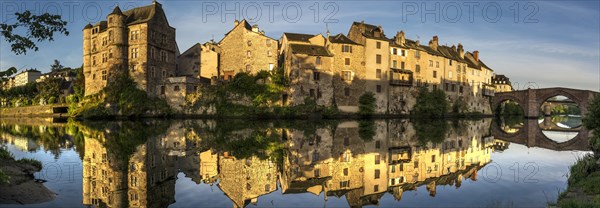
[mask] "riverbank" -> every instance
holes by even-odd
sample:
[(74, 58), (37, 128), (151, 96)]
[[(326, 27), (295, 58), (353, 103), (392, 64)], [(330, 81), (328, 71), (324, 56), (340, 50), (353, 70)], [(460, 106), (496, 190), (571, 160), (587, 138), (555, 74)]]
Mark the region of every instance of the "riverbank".
[(559, 196), (557, 204), (560, 207), (600, 207), (600, 160), (596, 157), (599, 155), (588, 155), (579, 159), (571, 168), (569, 177), (567, 190)]
[(33, 174), (41, 170), (43, 165), (39, 161), (30, 159), (23, 159), (15, 160), (11, 153), (6, 148), (0, 148), (0, 164), (3, 164), (0, 168), (0, 204), (35, 204), (53, 200), (57, 196), (40, 182), (36, 181)]

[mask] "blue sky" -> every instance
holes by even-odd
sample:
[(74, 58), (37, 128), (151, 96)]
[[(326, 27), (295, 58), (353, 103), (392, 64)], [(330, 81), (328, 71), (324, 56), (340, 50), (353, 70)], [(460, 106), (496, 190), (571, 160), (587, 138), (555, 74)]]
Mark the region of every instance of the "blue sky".
[[(285, 1), (281, 2), (267, 1), (198, 1), (190, 0), (170, 1), (162, 0), (162, 4), (171, 25), (177, 29), (177, 43), (182, 52), (194, 44), (208, 41), (213, 37), (217, 42), (232, 28), (234, 19), (252, 19), (268, 36), (279, 39), (283, 32), (325, 34), (328, 27), (332, 34), (347, 33), (352, 21), (359, 21), (382, 26), (386, 35), (391, 38), (397, 31), (404, 30), (408, 38), (427, 43), (433, 35), (438, 35), (440, 44), (452, 45), (462, 43), (467, 51), (479, 50), (481, 59), (497, 73), (509, 76), (515, 88), (522, 89), (529, 87), (551, 87), (560, 86), (600, 91), (600, 3), (596, 1), (492, 1), (485, 2), (465, 1), (322, 1)], [(64, 19), (68, 21), (69, 36), (57, 36), (54, 42), (39, 43), (40, 50), (17, 56), (11, 53), (8, 43), (0, 41), (0, 70), (13, 66), (20, 68), (35, 68), (46, 72), (54, 59), (58, 59), (66, 66), (80, 66), (82, 62), (82, 29), (88, 21), (94, 23), (104, 19), (117, 3), (124, 10), (153, 3), (150, 1), (29, 1), (25, 3), (18, 1), (0, 1), (0, 21), (5, 22), (14, 21), (12, 13), (26, 9), (62, 14)]]

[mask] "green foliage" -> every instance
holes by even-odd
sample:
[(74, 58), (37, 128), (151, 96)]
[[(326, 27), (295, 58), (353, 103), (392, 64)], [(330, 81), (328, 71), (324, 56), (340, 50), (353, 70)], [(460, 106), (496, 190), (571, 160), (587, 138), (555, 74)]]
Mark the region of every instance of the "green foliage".
[(15, 162), (22, 164), (26, 164), (34, 166), (37, 170), (41, 170), (42, 168), (42, 163), (39, 161), (32, 159), (27, 158), (23, 158), (18, 160)]
[(55, 59), (53, 64), (49, 67), (51, 67), (51, 71), (59, 71), (63, 69), (64, 67), (64, 66), (60, 64), (60, 61)]
[(516, 102), (512, 101), (509, 101), (504, 103), (504, 110), (501, 112), (500, 113), (501, 109), (500, 108), (496, 109), (498, 110), (497, 114), (500, 114), (506, 116), (520, 116), (524, 115), (523, 109)]
[(596, 159), (591, 155), (586, 155), (585, 157), (579, 158), (573, 166), (571, 166), (570, 171), (570, 175), (568, 181), (569, 185), (573, 185), (583, 180), (587, 177), (592, 173), (598, 169), (596, 163)]
[(372, 116), (375, 112), (376, 105), (376, 101), (375, 94), (371, 92), (366, 92), (360, 96), (359, 99), (359, 114), (364, 117)]
[(0, 184), (9, 184), (10, 182), (10, 176), (5, 173), (1, 168), (0, 171)]
[[(67, 22), (62, 20), (60, 15), (54, 15), (47, 13), (36, 15), (29, 11), (25, 11), (21, 13), (15, 13), (17, 22), (11, 24), (4, 22), (0, 24), (0, 30), (5, 41), (11, 44), (11, 51), (18, 55), (22, 54), (26, 54), (27, 50), (32, 50), (37, 51), (38, 49), (34, 40), (38, 42), (47, 40), (52, 42), (54, 39), (54, 33), (61, 33), (65, 35), (69, 34), (66, 27)], [(24, 34), (19, 34), (20, 31)]]
[(13, 159), (13, 155), (8, 151), (6, 147), (0, 147), (0, 159), (5, 159), (5, 160), (9, 159)]
[(446, 135), (448, 131), (448, 124), (446, 120), (438, 119), (433, 120), (423, 119), (417, 119), (413, 121), (413, 122), (416, 133), (417, 138), (422, 144), (426, 144), (427, 142), (438, 143), (442, 142), (446, 139)]
[(468, 110), (467, 105), (467, 104), (462, 97), (460, 97), (453, 102), (452, 107), (452, 112), (458, 114), (460, 114), (466, 112)]
[(113, 116), (117, 115), (131, 117), (140, 117), (151, 111), (157, 111), (163, 114), (169, 114), (171, 110), (166, 101), (158, 98), (149, 97), (145, 91), (138, 89), (135, 82), (126, 76), (119, 76), (117, 79), (109, 83), (99, 94), (89, 97), (78, 107), (74, 107), (70, 108), (71, 115), (77, 116), (81, 116), (85, 118), (95, 118)]
[(35, 98), (41, 98), (47, 100), (51, 97), (55, 97), (55, 98), (61, 95), (61, 91), (60, 90), (63, 80), (59, 78), (50, 78), (48, 79), (47, 79), (42, 82), (37, 83), (36, 86), (38, 94)]
[(0, 71), (0, 77), (9, 77), (16, 73), (17, 72), (17, 68), (13, 67), (10, 67), (10, 68), (4, 71)]
[(585, 127), (591, 130), (595, 130), (596, 132), (600, 132), (600, 96), (596, 96), (590, 104), (589, 109), (588, 107), (588, 112), (584, 117), (582, 121)]
[(358, 128), (359, 137), (365, 141), (372, 141), (374, 136), (375, 136), (376, 132), (375, 122), (372, 120), (360, 120), (359, 123), (359, 130)]
[(426, 87), (419, 88), (419, 93), (417, 97), (415, 106), (411, 114), (416, 116), (429, 117), (442, 117), (446, 114), (449, 105), (444, 91), (437, 89), (430, 92)]

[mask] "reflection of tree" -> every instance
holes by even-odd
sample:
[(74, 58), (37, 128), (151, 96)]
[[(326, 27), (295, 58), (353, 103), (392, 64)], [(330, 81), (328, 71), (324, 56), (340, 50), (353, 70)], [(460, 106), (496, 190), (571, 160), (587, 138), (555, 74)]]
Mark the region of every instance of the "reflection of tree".
[(364, 140), (365, 141), (372, 141), (376, 133), (375, 130), (375, 122), (372, 120), (363, 120), (359, 121), (359, 129), (358, 131), (360, 138)]
[(446, 120), (440, 119), (429, 120), (425, 119), (417, 119), (412, 122), (414, 122), (414, 126), (416, 133), (417, 139), (423, 144), (429, 142), (438, 143), (442, 142), (445, 138), (448, 130), (448, 125)]

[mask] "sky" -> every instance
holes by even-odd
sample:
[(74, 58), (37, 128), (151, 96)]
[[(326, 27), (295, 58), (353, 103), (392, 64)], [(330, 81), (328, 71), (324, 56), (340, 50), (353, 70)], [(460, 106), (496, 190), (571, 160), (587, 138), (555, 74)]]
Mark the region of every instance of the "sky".
[[(391, 38), (399, 31), (403, 30), (408, 38), (425, 44), (437, 34), (440, 44), (450, 46), (462, 43), (467, 51), (479, 50), (482, 60), (498, 74), (504, 74), (510, 78), (515, 89), (563, 87), (600, 91), (600, 1), (425, 1), (279, 1), (229, 1), (161, 0), (170, 25), (176, 29), (178, 46), (181, 53), (196, 43), (203, 43), (212, 39), (219, 41), (232, 28), (235, 19), (246, 19), (253, 24), (257, 24), (268, 36), (278, 39), (286, 32), (316, 34), (326, 34), (328, 29), (332, 35), (340, 33), (347, 34), (353, 21), (381, 25), (387, 37)], [(13, 66), (19, 69), (36, 68), (46, 73), (55, 58), (66, 66), (77, 67), (82, 65), (82, 29), (89, 22), (93, 24), (106, 18), (116, 4), (124, 11), (139, 6), (149, 5), (153, 1), (12, 1), (0, 0), (0, 22), (15, 23), (14, 12), (28, 10), (35, 13), (45, 12), (60, 14), (68, 23), (69, 36), (57, 35), (54, 41), (39, 43), (39, 51), (30, 51), (25, 55), (15, 55), (10, 50), (10, 45), (2, 39), (0, 43), (0, 71)]]

